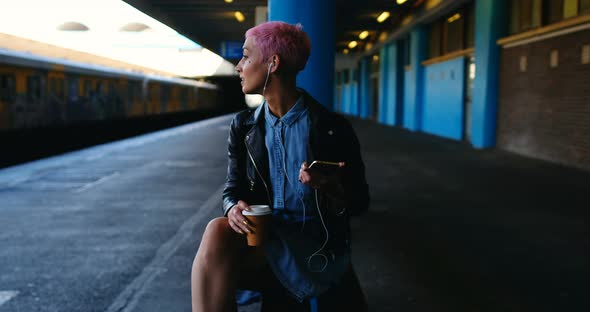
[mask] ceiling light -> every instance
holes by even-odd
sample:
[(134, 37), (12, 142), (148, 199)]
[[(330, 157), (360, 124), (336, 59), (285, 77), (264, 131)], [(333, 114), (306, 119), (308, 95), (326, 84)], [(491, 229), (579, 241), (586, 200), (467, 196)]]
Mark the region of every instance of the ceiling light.
[(89, 29), (87, 26), (81, 23), (77, 22), (67, 22), (58, 26), (57, 25), (57, 30), (66, 31), (88, 31)]
[(243, 22), (245, 19), (244, 15), (239, 11), (236, 11), (234, 14), (235, 17), (238, 22)]
[(363, 40), (369, 35), (369, 32), (365, 30), (366, 31), (362, 31), (359, 35), (359, 37), (362, 41)]
[(370, 42), (365, 45), (365, 50), (367, 51), (371, 49), (372, 49), (373, 46), (372, 43), (371, 44)]
[(396, 0), (397, 4), (401, 5), (402, 4), (406, 2), (408, 0), (397, 0), (397, 2)]
[(377, 18), (377, 21), (380, 23), (384, 22), (385, 20), (389, 18), (390, 14), (388, 11), (386, 11), (382, 12)]
[(227, 3), (231, 3), (234, 1), (232, 0), (223, 0)]
[(372, 60), (375, 62), (379, 61), (379, 55), (375, 54), (374, 56), (373, 54)]
[(140, 32), (148, 30), (150, 30), (150, 27), (145, 24), (141, 23), (133, 22), (125, 25), (120, 28), (119, 31), (134, 32)]
[(449, 17), (447, 21), (449, 22), (447, 23), (451, 23), (461, 18), (461, 15), (458, 13), (454, 14), (453, 16)]
[(431, 9), (439, 5), (442, 1), (443, 0), (428, 0), (427, 2), (426, 0), (426, 5), (425, 5), (427, 10)]
[(357, 41), (351, 41), (350, 43), (349, 41), (348, 47), (351, 49), (355, 48), (358, 44)]
[(343, 51), (343, 54), (348, 54), (349, 52), (349, 50), (345, 48)]
[(402, 20), (401, 24), (403, 25), (401, 26), (405, 26), (409, 24), (414, 18), (414, 16), (412, 15), (409, 15), (405, 16)]

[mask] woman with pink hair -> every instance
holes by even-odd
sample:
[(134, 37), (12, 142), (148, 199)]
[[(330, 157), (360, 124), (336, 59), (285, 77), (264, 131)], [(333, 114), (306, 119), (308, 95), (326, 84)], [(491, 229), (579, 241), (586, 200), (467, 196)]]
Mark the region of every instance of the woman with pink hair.
[[(250, 29), (246, 32), (242, 58), (236, 67), (244, 94), (262, 94), (265, 102), (257, 108), (239, 112), (232, 121), (228, 141), (228, 174), (223, 196), (223, 216), (210, 221), (204, 233), (192, 268), (192, 311), (236, 311), (235, 293), (239, 289), (253, 290), (262, 294), (262, 311), (340, 311), (364, 311), (366, 306), (350, 261), (350, 240), (349, 217), (368, 209), (369, 195), (358, 140), (349, 122), (344, 118), (327, 110), (306, 92), (296, 87), (296, 76), (305, 66), (311, 50), (310, 40), (300, 25), (293, 25), (281, 22), (268, 22)], [(247, 247), (245, 235), (251, 232), (252, 226), (242, 214), (255, 204), (269, 205), (272, 209), (271, 233), (260, 247)], [(315, 160), (338, 164), (328, 171), (321, 171), (309, 166)]]

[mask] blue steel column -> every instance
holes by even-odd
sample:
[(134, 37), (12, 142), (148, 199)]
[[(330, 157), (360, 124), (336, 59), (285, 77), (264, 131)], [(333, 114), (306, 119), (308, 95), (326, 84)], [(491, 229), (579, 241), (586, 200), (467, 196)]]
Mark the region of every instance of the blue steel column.
[(499, 76), (500, 47), (495, 42), (504, 35), (507, 22), (506, 16), (507, 12), (505, 0), (477, 0), (475, 3), (475, 50), (474, 54), (475, 58), (476, 74), (474, 82), (473, 95), (473, 99), (471, 111), (471, 142), (474, 147), (479, 148), (494, 147), (496, 138), (496, 122)]
[(381, 58), (382, 60), (380, 70), (381, 75), (380, 80), (380, 117), (379, 121), (388, 125), (396, 125), (397, 106), (400, 105), (398, 100), (400, 92), (398, 74), (399, 68), (398, 47), (398, 43), (397, 42), (386, 45), (381, 52)]
[(360, 61), (359, 68), (359, 98), (357, 108), (355, 112), (354, 110), (354, 115), (359, 116), (364, 118), (368, 115), (369, 105), (371, 105), (371, 98), (369, 82), (370, 68), (370, 61), (368, 57), (362, 57)]
[(414, 131), (418, 131), (422, 129), (422, 114), (424, 83), (423, 75), (424, 69), (421, 63), (426, 58), (427, 38), (427, 32), (424, 26), (420, 26), (411, 32), (410, 37), (410, 64), (411, 68), (405, 72), (404, 99), (404, 127)]
[(306, 90), (322, 104), (333, 111), (333, 86), (335, 66), (335, 0), (324, 0), (320, 1), (312, 0), (268, 0), (269, 12), (269, 20), (274, 21), (281, 21), (293, 24), (297, 23), (301, 23), (309, 36), (311, 41), (311, 54), (305, 69), (298, 75), (297, 84)]
[(346, 112), (351, 113), (353, 109), (353, 104), (354, 104), (353, 100), (352, 91), (352, 84), (350, 78), (350, 77), (352, 70), (347, 68), (348, 69), (343, 70), (343, 75), (349, 76), (349, 80), (345, 83), (343, 83), (342, 92), (342, 97), (345, 109)]
[(358, 68), (354, 68), (350, 69), (350, 78), (351, 76), (350, 90), (351, 98), (350, 96), (351, 106), (352, 106), (356, 108), (356, 109), (358, 113), (359, 101), (359, 83), (360, 85), (359, 76), (359, 72)]
[(389, 60), (388, 53), (390, 49), (389, 45), (385, 45), (380, 49), (379, 56), (380, 63), (379, 64), (379, 76), (378, 99), (378, 107), (377, 118), (378, 122), (385, 124), (388, 118), (388, 105), (389, 91), (386, 87), (386, 83), (389, 78)]
[(334, 94), (333, 95), (333, 99), (334, 103), (332, 107), (333, 107), (333, 111), (339, 112), (343, 112), (341, 103), (339, 102), (338, 101), (338, 86), (336, 80), (337, 78), (334, 79), (333, 90)]

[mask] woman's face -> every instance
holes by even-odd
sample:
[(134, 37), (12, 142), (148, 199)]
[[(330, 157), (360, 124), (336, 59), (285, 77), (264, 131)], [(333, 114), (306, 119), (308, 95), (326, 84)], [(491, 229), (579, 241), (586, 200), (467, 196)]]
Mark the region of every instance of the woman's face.
[(259, 49), (253, 37), (247, 37), (243, 46), (243, 56), (237, 65), (236, 69), (240, 77), (243, 93), (248, 94), (262, 94), (263, 89), (266, 78), (268, 68), (264, 63)]

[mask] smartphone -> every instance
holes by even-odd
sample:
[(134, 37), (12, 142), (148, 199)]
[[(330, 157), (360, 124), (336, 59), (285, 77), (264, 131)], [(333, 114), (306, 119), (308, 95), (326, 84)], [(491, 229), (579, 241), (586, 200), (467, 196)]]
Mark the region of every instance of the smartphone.
[(308, 168), (311, 170), (317, 170), (323, 172), (332, 172), (339, 168), (344, 166), (344, 162), (338, 162), (322, 161), (316, 160), (312, 162)]

